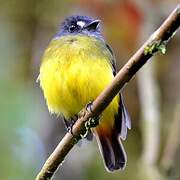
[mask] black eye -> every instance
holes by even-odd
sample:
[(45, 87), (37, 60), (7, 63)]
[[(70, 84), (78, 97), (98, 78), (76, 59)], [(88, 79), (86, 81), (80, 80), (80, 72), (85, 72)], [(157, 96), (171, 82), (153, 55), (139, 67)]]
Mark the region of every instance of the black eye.
[(77, 27), (75, 25), (71, 25), (68, 30), (69, 30), (70, 34), (71, 33), (75, 31)]

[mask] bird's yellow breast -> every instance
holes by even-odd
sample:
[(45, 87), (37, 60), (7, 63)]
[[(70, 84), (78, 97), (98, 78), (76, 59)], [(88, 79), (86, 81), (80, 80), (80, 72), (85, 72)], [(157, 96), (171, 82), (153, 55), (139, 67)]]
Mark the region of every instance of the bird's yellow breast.
[[(101, 41), (95, 38), (81, 35), (76, 36), (66, 36), (56, 39), (52, 40), (43, 57), (43, 60), (40, 69), (40, 84), (43, 90), (44, 94), (48, 107), (51, 112), (57, 113), (61, 113), (67, 118), (71, 117), (78, 113), (88, 102), (93, 101), (112, 80), (113, 78), (111, 61), (113, 57), (108, 49), (105, 44)], [(117, 96), (104, 112), (104, 117), (105, 115), (108, 120), (108, 116), (111, 120), (118, 108), (118, 98)]]

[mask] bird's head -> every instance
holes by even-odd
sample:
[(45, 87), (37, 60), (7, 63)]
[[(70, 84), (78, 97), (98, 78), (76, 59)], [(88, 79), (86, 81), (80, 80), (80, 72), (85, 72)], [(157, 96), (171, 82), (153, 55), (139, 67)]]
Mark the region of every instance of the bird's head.
[(73, 35), (82, 34), (90, 36), (94, 36), (101, 39), (102, 37), (100, 30), (99, 23), (100, 25), (100, 20), (96, 20), (92, 18), (87, 16), (82, 16), (77, 15), (73, 16), (67, 17), (61, 25), (59, 30), (56, 36), (57, 37), (59, 37), (67, 35)]

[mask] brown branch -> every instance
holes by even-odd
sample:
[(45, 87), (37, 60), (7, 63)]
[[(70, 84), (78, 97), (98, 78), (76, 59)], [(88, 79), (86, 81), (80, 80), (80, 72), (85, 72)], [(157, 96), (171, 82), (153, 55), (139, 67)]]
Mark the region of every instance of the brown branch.
[(51, 179), (55, 172), (59, 166), (63, 161), (65, 157), (72, 148), (77, 142), (77, 138), (73, 138), (79, 136), (87, 131), (86, 122), (91, 118), (97, 116), (102, 113), (102, 112), (108, 105), (117, 94), (125, 85), (135, 74), (147, 61), (149, 59), (158, 51), (164, 54), (166, 50), (166, 45), (169, 39), (172, 38), (176, 31), (180, 25), (180, 3), (175, 9), (168, 17), (160, 27), (150, 37), (139, 50), (135, 53), (118, 73), (115, 77), (110, 85), (94, 100), (92, 108), (92, 112), (86, 112), (84, 116), (78, 118), (72, 129), (74, 137), (70, 133), (66, 133), (66, 134), (54, 151), (47, 160), (39, 174), (37, 175), (36, 180), (44, 180)]

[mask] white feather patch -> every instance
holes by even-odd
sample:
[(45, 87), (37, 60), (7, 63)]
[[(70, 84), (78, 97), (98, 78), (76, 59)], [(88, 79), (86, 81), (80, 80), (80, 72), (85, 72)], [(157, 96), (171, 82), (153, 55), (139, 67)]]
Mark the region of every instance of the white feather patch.
[(85, 23), (84, 21), (78, 21), (77, 24), (78, 25), (82, 28), (84, 27)]

